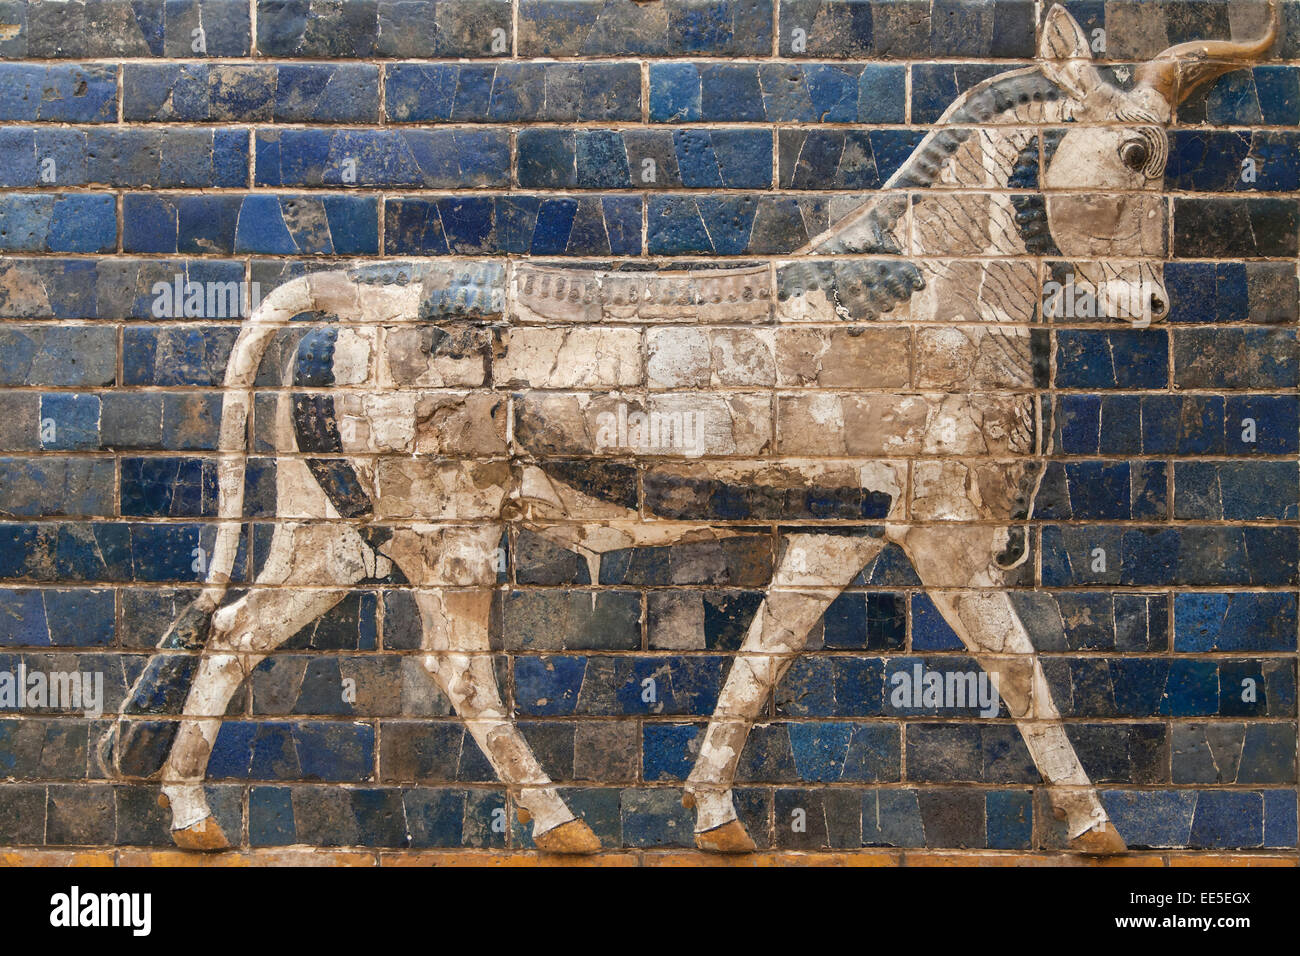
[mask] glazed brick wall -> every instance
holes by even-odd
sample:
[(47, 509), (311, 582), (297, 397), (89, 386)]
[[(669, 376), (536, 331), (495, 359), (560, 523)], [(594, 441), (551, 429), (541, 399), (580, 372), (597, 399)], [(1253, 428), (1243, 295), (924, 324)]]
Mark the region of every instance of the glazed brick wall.
[[(201, 576), (191, 556), (215, 536), (218, 390), (239, 320), (155, 317), (152, 286), (172, 279), (257, 282), (263, 296), (290, 276), (364, 258), (565, 256), (598, 264), (639, 257), (753, 261), (795, 250), (896, 170), (951, 101), (983, 78), (1032, 61), (1043, 5), (1013, 0), (846, 2), (839, 0), (348, 0), (181, 0), (0, 3), (0, 670), (103, 671), (111, 713)], [(1058, 333), (1056, 454), (1036, 504), (1033, 561), (1015, 593), (1079, 755), (1129, 846), (1290, 855), (1297, 846), (1297, 617), (1300, 420), (1296, 264), (1300, 202), (1300, 3), (1282, 3), (1282, 36), (1267, 62), (1230, 74), (1177, 110), (1168, 169), (1170, 322), (1152, 329), (1075, 329)], [(540, 760), (609, 849), (691, 846), (692, 819), (680, 791), (729, 664), (772, 573), (774, 535), (610, 554), (596, 582), (580, 556), (513, 530), (493, 616), (502, 686)], [(889, 547), (830, 608), (754, 730), (741, 763), (736, 806), (760, 848), (781, 851), (866, 848), (1057, 851), (1065, 844), (1015, 724), (1001, 716), (892, 708), (884, 675), (904, 662), (975, 668), (896, 548)], [(508, 794), (416, 660), (420, 633), (409, 591), (397, 579), (369, 582), (260, 665), (233, 701), (208, 768), (209, 798), (221, 826), (247, 849), (302, 845), (369, 848), (528, 849), (527, 827), (492, 828)], [(67, 713), (0, 712), (0, 847), (170, 847), (156, 786), (105, 781), (91, 751), (106, 723)], [(1230, 36), (1236, 3), (1073, 0), (1064, 4), (1087, 31), (1105, 30), (1107, 74), (1123, 86), (1134, 63), (1182, 40)], [(265, 433), (253, 436), (241, 581), (258, 569), (275, 517), (275, 463)], [(1095, 547), (1110, 555), (1107, 571), (1090, 570)], [(641, 699), (644, 678), (657, 678), (657, 700)], [(350, 677), (358, 696), (344, 703), (337, 688)]]

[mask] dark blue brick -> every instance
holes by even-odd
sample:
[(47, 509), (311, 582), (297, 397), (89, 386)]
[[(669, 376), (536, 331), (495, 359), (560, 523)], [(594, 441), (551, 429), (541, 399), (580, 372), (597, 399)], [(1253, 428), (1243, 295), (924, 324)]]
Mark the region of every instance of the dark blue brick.
[(926, 844), (924, 828), (915, 790), (907, 789), (874, 789), (864, 792), (862, 799), (862, 846), (922, 847)]
[(117, 244), (116, 204), (113, 195), (87, 193), (83, 194), (13, 194), (0, 198), (0, 250), (34, 252), (64, 252), (83, 253), (112, 251)]
[(169, 386), (176, 385), (218, 386), (223, 380), (225, 367), (238, 330), (227, 327), (198, 327), (190, 328), (137, 326), (124, 331), (124, 356), (125, 384)]
[(1294, 462), (1257, 461), (1253, 462), (1181, 462), (1175, 468), (1175, 517), (1182, 518), (1238, 521), (1274, 519), (1295, 519), (1300, 505), (1300, 475)]
[(393, 255), (433, 255), (511, 253), (544, 255), (635, 255), (640, 253), (640, 199), (636, 197), (586, 196), (579, 198), (546, 198), (514, 194), (508, 197), (468, 196), (440, 199), (407, 198), (385, 201), (385, 253)]
[(41, 589), (0, 589), (0, 644), (8, 646), (72, 646), (76, 647), (105, 646), (112, 642), (115, 632), (114, 592), (110, 589), (45, 588)]
[(117, 89), (116, 68), (110, 65), (100, 66), (48, 65), (0, 63), (0, 121), (38, 121), (80, 123), (115, 122)]
[(772, 45), (772, 0), (717, 0), (704, 4), (681, 0), (667, 0), (652, 7), (625, 0), (521, 0), (519, 7), (519, 53), (523, 56), (584, 56), (633, 55), (664, 56), (691, 55), (768, 55)]
[(1253, 197), (1229, 198), (1179, 198), (1174, 201), (1172, 250), (1175, 258), (1295, 258), (1300, 234), (1300, 207), (1294, 199)]
[(505, 130), (477, 130), (329, 131), (313, 129), (260, 130), (258, 134), (256, 179), (258, 186), (410, 186), (441, 188), (509, 185), (510, 166), (509, 135)]
[(108, 517), (113, 515), (113, 464), (111, 459), (76, 457), (43, 456), (38, 458), (0, 458), (0, 488), (4, 488), (4, 498), (0, 503), (0, 514), (17, 517), (60, 516), (83, 516)]
[(1168, 380), (1168, 339), (1163, 330), (1130, 330), (1114, 332), (1063, 329), (1057, 332), (1058, 349), (1055, 385), (1064, 388), (1163, 388)]
[(63, 393), (53, 393), (42, 396), (40, 413), (42, 425), (42, 447), (48, 449), (92, 449), (99, 447), (99, 430), (100, 400), (98, 396)]
[(1300, 362), (1298, 358), (1296, 334), (1293, 330), (1246, 328), (1186, 328), (1176, 330), (1174, 337), (1175, 384), (1187, 388), (1293, 388), (1300, 383)]
[(1300, 440), (1300, 398), (1294, 395), (1268, 396), (1249, 395), (1245, 396), (1232, 396), (1227, 399), (1224, 414), (1227, 452), (1234, 455), (1249, 454), (1296, 454)]
[(776, 700), (778, 713), (784, 716), (809, 717), (862, 717), (879, 716), (884, 713), (884, 660), (872, 657), (805, 655), (795, 659), (777, 687)]
[(378, 210), (376, 199), (346, 195), (280, 196), (260, 194), (247, 195), (209, 195), (174, 197), (127, 194), (124, 203), (124, 248), (131, 252), (204, 252), (285, 254), (372, 254), (378, 251)]
[(1184, 652), (1213, 651), (1294, 651), (1296, 647), (1296, 595), (1289, 593), (1238, 593), (1227, 594), (1216, 593), (1206, 594), (1187, 593), (1175, 595), (1175, 649)]
[(107, 327), (75, 327), (49, 328), (12, 326), (0, 329), (0, 385), (35, 385), (81, 387), (112, 384), (116, 377), (116, 331)]
[(641, 115), (639, 70), (636, 64), (517, 63), (493, 66), (397, 64), (388, 70), (386, 84), (386, 115), (395, 122), (495, 122), (638, 121)]
[(1294, 66), (1265, 65), (1231, 72), (1212, 85), (1193, 94), (1178, 110), (1180, 123), (1209, 123), (1216, 126), (1244, 125), (1293, 126), (1300, 124), (1300, 73)]
[(912, 66), (912, 84), (911, 115), (913, 123), (930, 125), (937, 122), (942, 115), (959, 95), (968, 91), (982, 81), (1005, 70), (996, 64), (923, 64)]

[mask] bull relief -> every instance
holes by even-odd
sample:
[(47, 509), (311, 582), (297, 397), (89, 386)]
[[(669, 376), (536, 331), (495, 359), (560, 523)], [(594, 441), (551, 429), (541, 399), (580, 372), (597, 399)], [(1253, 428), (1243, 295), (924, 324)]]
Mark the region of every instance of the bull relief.
[[(1178, 41), (1130, 69), (1096, 53), (1096, 32), (1059, 5), (1043, 6), (1031, 57), (959, 87), (936, 119), (913, 107), (915, 135), (878, 186), (834, 198), (798, 247), (647, 251), (632, 220), (627, 254), (605, 220), (611, 254), (598, 261), (566, 250), (402, 255), (405, 238), (436, 228), (391, 197), (379, 206), (385, 244), (368, 259), (336, 242), (342, 206), (327, 207), (328, 227), (280, 201), (288, 238), (336, 229), (330, 261), (297, 260), (254, 290), (241, 284), (215, 374), (212, 503), (195, 552), (199, 570), (162, 616), (117, 615), (149, 640), (123, 672), (125, 693), (93, 727), (90, 760), (109, 784), (153, 788), (175, 847), (197, 852), (248, 846), (247, 809), (214, 807), (215, 782), (274, 773), (291, 754), (268, 748), (257, 721), (324, 713), (334, 735), (379, 698), (409, 726), (435, 717), (438, 731), (391, 777), (384, 745), (400, 747), (399, 731), (383, 728), (355, 778), (301, 765), (302, 778), (346, 793), (382, 780), (401, 792), (430, 764), (487, 762), (483, 803), (473, 824), (487, 845), (586, 855), (621, 846), (595, 793), (628, 786), (693, 823), (669, 842), (723, 855), (756, 852), (812, 812), (830, 835), (838, 786), (855, 780), (852, 846), (945, 846), (940, 829), (920, 827), (913, 786), (996, 781), (998, 753), (1027, 753), (1014, 800), (981, 804), (991, 834), (1004, 814), (1033, 814), (1036, 835), (1055, 827), (1056, 851), (1087, 858), (1166, 844), (1124, 824), (1144, 781), (1127, 777), (1125, 728), (1074, 733), (1090, 680), (1109, 680), (1114, 701), (1146, 695), (1149, 666), (1168, 666), (1168, 645), (1113, 636), (1163, 632), (1185, 595), (1146, 577), (1130, 546), (1131, 512), (1097, 532), (1062, 509), (1060, 489), (1093, 479), (1126, 500), (1148, 478), (1167, 520), (1166, 488), (1194, 478), (1139, 450), (1121, 485), (1105, 486), (1105, 430), (1090, 452), (1070, 443), (1083, 423), (1077, 355), (1080, 337), (1161, 330), (1180, 296), (1166, 269), (1174, 242), (1171, 127), (1222, 77), (1267, 58), (1280, 32), (1274, 3), (1234, 39)], [(532, 728), (547, 717), (612, 728), (633, 757), (618, 780), (558, 759)], [(348, 650), (405, 652), (349, 672), (321, 623), (369, 606), (385, 637)], [(1106, 602), (1112, 644), (1078, 647), (1063, 636), (1100, 606), (1070, 589), (1082, 579), (1121, 587)], [(772, 729), (799, 716), (831, 719), (789, 731), (799, 775), (760, 795), (754, 768), (790, 760)], [(339, 690), (261, 713), (259, 696), (325, 669)], [(955, 714), (965, 721), (944, 769), (927, 776), (918, 755)], [(390, 84), (385, 102), (415, 125), (462, 122), (454, 110), (428, 120), (423, 101)], [(535, 584), (552, 603), (521, 633), (502, 634), (513, 606)], [(255, 164), (288, 177), (288, 127), (259, 143)], [(699, 88), (647, 105), (689, 132)], [(895, 636), (837, 645), (838, 626), (863, 601), (863, 628)], [(1190, 412), (1153, 405), (1132, 415), (1143, 436)], [(1138, 653), (1135, 665), (1074, 664), (1079, 649)], [(449, 236), (452, 204), (484, 202), (468, 180), (438, 207)], [(1253, 580), (1223, 578), (1186, 593), (1192, 604)], [(907, 614), (875, 600), (881, 584), (912, 593)], [(170, 313), (152, 321), (184, 323), (186, 286), (178, 274)], [(248, 199), (234, 236), (258, 258)], [(587, 620), (587, 644), (573, 654), (562, 629)], [(1167, 686), (1141, 714), (1169, 720)], [(1122, 379), (1127, 354), (1112, 339), (1107, 360)], [(5, 280), (8, 303), (44, 294)], [(392, 637), (404, 607), (412, 630), (408, 645)], [(601, 643), (612, 626), (630, 629), (632, 643)], [(294, 648), (298, 677), (271, 669)], [(752, 202), (723, 182), (716, 202)], [(365, 842), (347, 826), (324, 845)], [(841, 652), (856, 647), (879, 655), (867, 666)], [(616, 590), (632, 602), (609, 624)], [(782, 796), (826, 783), (816, 800)], [(1044, 607), (1067, 618), (1044, 632)], [(405, 710), (407, 696), (441, 703)], [(443, 732), (454, 714), (467, 737)], [(665, 829), (634, 844), (654, 850)], [(856, 778), (843, 767), (877, 760)], [(1222, 671), (1216, 695), (1240, 675)]]

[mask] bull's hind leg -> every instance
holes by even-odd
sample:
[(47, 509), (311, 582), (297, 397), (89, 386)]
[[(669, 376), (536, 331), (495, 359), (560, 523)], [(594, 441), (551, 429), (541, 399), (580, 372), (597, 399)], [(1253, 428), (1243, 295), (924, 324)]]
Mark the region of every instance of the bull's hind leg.
[(737, 765), (750, 729), (793, 658), (805, 644), (809, 631), (839, 594), (884, 546), (882, 538), (863, 535), (793, 534), (785, 538), (785, 547), (771, 584), (731, 668), (710, 721), (695, 764), (686, 784), (686, 803), (696, 808), (696, 843), (699, 848), (719, 852), (747, 852), (755, 846), (737, 817), (731, 791)]
[(183, 718), (162, 773), (162, 792), (172, 812), (172, 836), (179, 847), (208, 851), (227, 847), (228, 841), (212, 816), (202, 789), (208, 761), (224, 715), (236, 690), (265, 656), (303, 627), (327, 612), (348, 593), (348, 587), (366, 576), (369, 551), (357, 534), (346, 526), (326, 524), (277, 525), (266, 562), (254, 588), (236, 602), (214, 613), (209, 637), (183, 711)]
[(1055, 808), (1064, 813), (1073, 847), (1092, 853), (1122, 852), (1126, 846), (1101, 805), (1096, 791), (1065, 732), (1035, 649), (1004, 587), (1003, 575), (992, 557), (1002, 550), (997, 530), (989, 527), (929, 527), (912, 528), (899, 538), (936, 607), (988, 674), (996, 674), (999, 693), (1022, 733), (1028, 749), (1047, 785)]
[(398, 532), (388, 550), (413, 586), (423, 625), (422, 663), (458, 714), (504, 784), (515, 792), (524, 822), (532, 819), (534, 842), (541, 850), (563, 853), (593, 853), (601, 844), (589, 827), (569, 810), (506, 710), (499, 691), (489, 639), (491, 605), (495, 580), (494, 554), (504, 528), (501, 524), (483, 524), (470, 528), (446, 528)]

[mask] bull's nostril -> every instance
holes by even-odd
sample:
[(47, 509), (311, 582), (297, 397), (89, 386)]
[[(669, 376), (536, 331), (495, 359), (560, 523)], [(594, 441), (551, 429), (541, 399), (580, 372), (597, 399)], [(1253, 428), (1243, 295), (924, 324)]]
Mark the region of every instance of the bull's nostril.
[(1166, 304), (1163, 299), (1156, 295), (1152, 295), (1150, 302), (1152, 312), (1160, 316), (1165, 312)]

